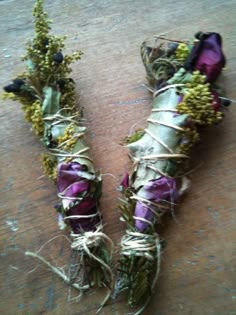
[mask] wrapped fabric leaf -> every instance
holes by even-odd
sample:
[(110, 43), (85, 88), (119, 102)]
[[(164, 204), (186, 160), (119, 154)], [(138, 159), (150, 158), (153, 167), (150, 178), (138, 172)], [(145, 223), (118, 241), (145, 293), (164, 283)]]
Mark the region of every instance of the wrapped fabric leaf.
[(26, 119), (32, 123), (32, 128), (41, 140), (49, 152), (42, 157), (45, 172), (57, 185), (60, 202), (56, 207), (59, 214), (59, 222), (60, 229), (68, 226), (71, 232), (72, 244), (71, 243), (72, 252), (71, 265), (68, 277), (36, 253), (29, 252), (25, 254), (38, 258), (53, 270), (67, 283), (79, 290), (81, 294), (92, 286), (105, 286), (111, 289), (113, 281), (113, 276), (111, 268), (111, 259), (112, 241), (104, 234), (100, 210), (98, 205), (102, 187), (102, 176), (94, 170), (93, 161), (89, 155), (89, 149), (84, 140), (86, 130), (81, 121), (80, 113), (76, 108), (76, 100), (74, 82), (68, 75), (71, 71), (70, 64), (81, 58), (81, 51), (76, 51), (70, 56), (61, 53), (64, 46), (64, 38), (49, 34), (50, 26), (47, 15), (43, 10), (43, 0), (37, 0), (34, 8), (35, 24), (35, 38), (29, 43), (25, 59), (28, 70), (17, 78), (10, 84), (4, 88), (9, 97), (22, 103)]
[[(183, 66), (191, 53), (191, 41), (185, 43), (176, 41), (176, 48), (170, 53), (163, 45), (156, 42), (154, 47), (147, 46), (145, 41), (141, 47), (141, 54), (147, 73), (147, 79), (151, 85), (150, 89), (153, 93), (152, 111), (147, 121), (147, 126), (142, 137), (132, 142), (133, 135), (126, 141), (129, 155), (133, 162), (132, 172), (128, 179), (127, 173), (121, 183), (123, 190), (123, 197), (120, 201), (119, 206), (121, 214), (121, 219), (126, 225), (126, 230), (121, 242), (120, 258), (114, 295), (126, 290), (128, 304), (132, 307), (139, 307), (135, 314), (141, 314), (147, 305), (158, 278), (162, 243), (156, 229), (163, 215), (168, 212), (172, 213), (175, 205), (181, 196), (189, 187), (189, 180), (183, 176), (191, 151), (191, 147), (200, 139), (199, 126), (208, 126), (219, 122), (223, 119), (221, 98), (207, 81), (205, 73), (210, 68), (202, 68), (203, 74), (198, 71), (186, 71)], [(209, 46), (208, 52), (204, 52), (206, 59), (214, 55), (215, 47)], [(176, 70), (170, 75), (168, 71), (169, 66)], [(160, 68), (164, 58), (167, 66)], [(160, 65), (156, 69), (154, 65)], [(162, 77), (160, 82), (160, 72)]]

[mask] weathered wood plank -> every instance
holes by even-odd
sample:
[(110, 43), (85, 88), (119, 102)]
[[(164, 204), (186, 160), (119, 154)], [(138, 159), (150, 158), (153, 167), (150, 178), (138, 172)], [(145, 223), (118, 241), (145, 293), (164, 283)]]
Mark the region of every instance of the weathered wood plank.
[[(119, 144), (132, 128), (143, 126), (150, 111), (150, 95), (142, 85), (145, 81), (145, 74), (139, 55), (139, 45), (145, 38), (164, 33), (173, 38), (188, 38), (198, 30), (219, 32), (223, 35), (228, 64), (222, 80), (229, 97), (236, 99), (235, 72), (235, 53), (236, 31), (235, 24), (236, 6), (235, 1), (172, 1), (107, 0), (103, 1), (69, 1), (55, 0), (44, 5), (54, 22), (53, 29), (57, 34), (68, 34), (67, 52), (80, 47), (85, 53), (82, 60), (75, 65), (73, 75), (88, 124), (87, 140), (97, 167), (105, 174), (113, 174), (104, 176), (104, 189), (101, 206), (108, 235), (118, 244), (123, 230), (116, 207), (118, 195), (116, 188), (124, 171), (129, 171), (131, 167), (126, 150)], [(235, 210), (235, 190), (236, 178), (235, 171), (235, 111), (233, 105), (222, 124), (205, 134), (195, 153), (195, 165), (202, 164), (192, 175), (192, 190), (176, 211), (177, 223), (172, 219), (165, 220), (160, 232), (168, 244), (163, 255), (161, 275), (151, 303), (145, 314), (173, 315), (180, 314), (235, 314), (236, 305), (235, 268), (236, 254), (234, 242), (236, 217)], [(0, 195), (1, 205), (0, 247), (1, 261), (0, 277), (1, 283), (0, 314), (68, 314), (72, 315), (95, 314), (104, 292), (86, 296), (79, 304), (67, 303), (68, 291), (58, 278), (36, 262), (24, 256), (24, 250), (37, 250), (49, 239), (62, 234), (58, 229), (53, 205), (56, 201), (56, 189), (42, 174), (39, 159), (42, 147), (38, 140), (30, 131), (30, 127), (24, 120), (19, 104), (8, 101), (1, 101), (0, 123), (1, 131), (0, 153), (1, 169)], [(24, 52), (24, 42), (33, 35), (31, 12), (34, 0), (6, 0), (0, 2), (0, 85), (3, 86), (25, 68), (19, 58)], [(43, 253), (47, 258), (54, 257), (61, 267), (65, 263), (69, 250), (66, 240), (60, 237), (43, 249)], [(113, 305), (106, 306), (101, 314), (123, 314), (127, 312), (125, 305), (120, 301)]]

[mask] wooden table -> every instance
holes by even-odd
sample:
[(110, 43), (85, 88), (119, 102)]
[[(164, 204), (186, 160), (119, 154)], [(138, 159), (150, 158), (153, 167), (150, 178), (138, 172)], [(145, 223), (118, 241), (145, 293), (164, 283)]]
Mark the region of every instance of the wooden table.
[[(187, 39), (199, 30), (220, 32), (224, 39), (224, 50), (228, 60), (227, 68), (223, 73), (221, 81), (229, 98), (236, 99), (235, 73), (236, 69), (236, 2), (232, 0), (193, 1), (153, 0), (106, 0), (102, 1), (76, 0), (64, 1), (63, 0), (46, 1), (45, 8), (53, 20), (53, 31), (58, 34), (67, 34), (67, 53), (79, 48), (84, 51), (83, 59), (73, 66), (73, 76), (88, 125), (87, 139), (96, 167), (104, 174), (104, 186), (101, 204), (106, 232), (117, 245), (124, 230), (116, 206), (118, 195), (116, 188), (124, 172), (132, 168), (125, 149), (119, 143), (134, 128), (143, 127), (150, 112), (151, 94), (144, 88), (145, 74), (139, 55), (139, 44), (145, 39), (164, 33), (174, 39)], [(144, 314), (167, 315), (187, 314), (226, 315), (236, 314), (236, 252), (235, 248), (236, 200), (235, 188), (236, 180), (236, 112), (234, 103), (227, 114), (223, 123), (209, 129), (196, 149), (194, 156), (196, 170), (191, 174), (192, 188), (176, 211), (176, 222), (172, 218), (164, 220), (160, 233), (167, 243), (162, 259), (161, 273), (152, 301)], [(50, 239), (56, 238), (42, 249), (42, 254), (60, 267), (66, 264), (69, 244), (58, 229), (54, 207), (57, 200), (55, 187), (42, 173), (39, 154), (44, 150), (38, 139), (30, 130), (30, 125), (24, 121), (20, 104), (9, 101), (1, 101), (0, 121), (1, 133), (0, 151), (1, 167), (0, 195), (1, 227), (1, 287), (0, 314), (47, 314), (94, 315), (105, 292), (98, 290), (85, 296), (79, 303), (67, 303), (68, 288), (44, 266), (24, 255), (25, 250), (36, 251)], [(33, 0), (2, 0), (0, 4), (0, 87), (5, 85), (25, 68), (19, 57), (24, 53), (26, 40), (33, 37), (32, 12)], [(102, 310), (101, 315), (124, 315), (129, 310), (120, 299), (116, 304), (111, 303)]]

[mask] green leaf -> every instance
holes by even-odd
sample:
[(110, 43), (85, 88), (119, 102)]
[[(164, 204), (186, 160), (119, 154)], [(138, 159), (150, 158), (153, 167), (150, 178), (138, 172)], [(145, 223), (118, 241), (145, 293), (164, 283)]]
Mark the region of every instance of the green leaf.
[(186, 71), (184, 68), (180, 68), (167, 82), (169, 84), (186, 83), (190, 82), (192, 77), (192, 74), (191, 73)]
[(43, 90), (44, 98), (42, 106), (42, 111), (44, 116), (47, 115), (52, 115), (58, 112), (60, 108), (60, 100), (61, 94), (60, 92), (55, 90), (51, 87), (45, 87)]
[[(175, 115), (175, 113), (168, 110), (175, 110), (179, 100), (179, 96), (176, 92), (176, 88), (170, 88), (165, 92), (156, 97), (153, 102), (153, 109), (159, 109), (163, 111), (153, 111), (149, 118), (155, 123), (148, 121), (147, 131), (142, 138), (137, 141), (127, 145), (127, 147), (131, 150), (133, 158), (143, 160), (139, 164), (136, 171), (133, 186), (136, 190), (137, 189), (145, 184), (149, 181), (161, 177), (159, 174), (152, 169), (148, 167), (150, 165), (155, 168), (161, 170), (164, 174), (169, 166), (169, 159), (160, 159), (146, 160), (141, 158), (151, 156), (157, 156), (161, 154), (168, 154), (170, 153), (160, 142), (164, 143), (169, 149), (175, 152), (179, 144), (181, 137), (180, 133), (176, 129), (162, 125), (165, 124), (180, 127), (186, 126), (188, 115), (185, 114), (181, 115)], [(154, 122), (156, 121), (162, 122), (160, 124)]]

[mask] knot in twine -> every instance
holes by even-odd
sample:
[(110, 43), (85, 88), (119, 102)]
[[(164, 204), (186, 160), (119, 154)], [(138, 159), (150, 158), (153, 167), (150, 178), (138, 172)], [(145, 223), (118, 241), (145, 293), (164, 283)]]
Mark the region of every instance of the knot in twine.
[(127, 231), (126, 232), (121, 241), (121, 253), (124, 255), (128, 256), (132, 255), (137, 256), (143, 256), (147, 258), (149, 260), (155, 260), (156, 253), (157, 255), (157, 260), (159, 261), (160, 252), (161, 248), (159, 237), (156, 233), (152, 235), (137, 232)]
[(110, 239), (103, 233), (98, 230), (97, 230), (93, 232), (90, 231), (82, 233), (84, 234), (79, 234), (71, 233), (71, 237), (73, 238), (73, 243), (72, 241), (71, 248), (74, 250), (79, 250), (77, 251), (85, 250), (88, 254), (88, 250), (90, 252), (89, 248), (96, 247), (98, 247), (101, 243), (103, 241), (109, 240), (110, 245)]
[(102, 225), (99, 225), (96, 231), (92, 231), (84, 232), (83, 234), (79, 234), (71, 233), (71, 237), (73, 238), (73, 241), (71, 245), (72, 250), (85, 251), (90, 258), (93, 259), (99, 263), (102, 267), (102, 269), (108, 273), (110, 277), (110, 286), (109, 291), (101, 305), (101, 306), (97, 312), (98, 313), (110, 297), (112, 288), (113, 288), (114, 282), (114, 277), (113, 272), (109, 264), (97, 256), (93, 254), (90, 250), (92, 248), (100, 246), (102, 242), (107, 242), (109, 245), (109, 252), (112, 253), (113, 249), (113, 243), (111, 239), (105, 234), (102, 232)]

